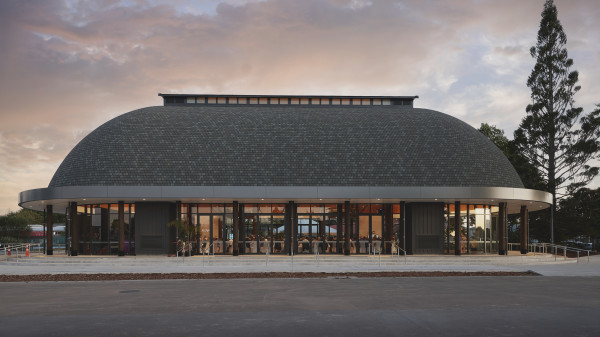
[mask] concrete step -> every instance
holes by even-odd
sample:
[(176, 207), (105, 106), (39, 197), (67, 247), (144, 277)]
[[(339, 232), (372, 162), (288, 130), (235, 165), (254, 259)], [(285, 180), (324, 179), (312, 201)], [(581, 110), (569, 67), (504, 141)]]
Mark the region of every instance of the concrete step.
[[(437, 265), (441, 266), (450, 265), (515, 265), (565, 263), (577, 262), (577, 259), (565, 259), (561, 256), (555, 258), (552, 254), (540, 254), (530, 255), (511, 255), (507, 256), (489, 255), (456, 256), (438, 255), (420, 255), (403, 257), (384, 255), (380, 256), (360, 256), (320, 255), (317, 260), (314, 255), (298, 255), (293, 258), (294, 265), (318, 266), (328, 266), (377, 265), (386, 266), (411, 265), (416, 266), (421, 265), (426, 266)], [(266, 255), (222, 256), (216, 255), (214, 256), (171, 257), (157, 256), (127, 256), (123, 257), (109, 256), (79, 256), (75, 257), (61, 256), (53, 256), (13, 257), (4, 260), (0, 256), (0, 262), (13, 263), (21, 263), (30, 265), (41, 264), (83, 264), (129, 266), (147, 266), (170, 265), (179, 263), (192, 266), (197, 265), (241, 266), (256, 265), (265, 265)], [(269, 255), (268, 265), (289, 265), (293, 262), (291, 256), (275, 255)]]

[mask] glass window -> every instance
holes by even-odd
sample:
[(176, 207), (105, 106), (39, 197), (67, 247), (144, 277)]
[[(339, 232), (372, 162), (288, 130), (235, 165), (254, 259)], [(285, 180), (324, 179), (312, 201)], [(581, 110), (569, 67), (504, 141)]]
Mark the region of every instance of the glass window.
[(320, 98), (312, 98), (311, 100), (311, 104), (315, 105), (319, 105), (321, 104), (320, 100), (321, 102)]
[(197, 97), (196, 102), (196, 103), (200, 104), (204, 104), (205, 102), (205, 97)]
[(218, 104), (226, 104), (227, 102), (227, 98), (225, 97), (218, 97)]
[(372, 240), (379, 240), (383, 239), (383, 225), (382, 227), (383, 221), (383, 217), (381, 216), (372, 216), (372, 222), (371, 227), (372, 225), (371, 232)]
[(331, 214), (332, 213), (337, 213), (337, 204), (326, 204), (325, 207), (325, 213)]
[(199, 237), (201, 241), (208, 241), (210, 237), (210, 216), (208, 215), (198, 216), (199, 222), (199, 227), (198, 231)]
[(366, 98), (363, 98), (362, 101), (362, 105), (370, 105), (371, 103), (370, 104), (370, 99)]
[(291, 98), (290, 101), (291, 104), (299, 104), (299, 98)]
[(316, 214), (320, 214), (325, 213), (324, 205), (322, 204), (311, 204), (311, 213)]
[(334, 105), (340, 105), (341, 101), (339, 98), (334, 98), (331, 100), (331, 104)]
[(325, 231), (324, 230), (323, 216), (319, 216), (313, 215), (311, 219), (311, 239), (314, 240), (320, 240), (321, 238), (321, 233)]
[[(246, 215), (245, 218), (245, 222), (244, 241), (256, 241), (256, 240), (258, 233), (258, 226), (257, 222), (258, 222), (257, 216), (253, 215)], [(251, 250), (251, 251), (246, 250), (247, 253), (254, 253), (257, 251), (252, 251), (254, 247), (251, 245), (249, 246)]]
[(359, 204), (358, 207), (359, 213), (362, 214), (367, 214), (371, 213), (371, 205), (369, 204)]
[(390, 99), (383, 99), (382, 101), (382, 105), (389, 105), (391, 104)]
[(256, 204), (245, 204), (244, 207), (244, 213), (249, 214), (258, 213), (258, 208)]
[(273, 98), (269, 98), (269, 103), (272, 104), (279, 104), (279, 98), (275, 97), (271, 97)]
[(247, 104), (247, 98), (243, 97), (238, 97), (238, 104)]
[(375, 214), (383, 214), (383, 205), (381, 204), (371, 204), (370, 209), (371, 207), (371, 209), (370, 213)]
[(275, 242), (273, 246), (274, 252), (281, 252), (283, 249), (283, 242), (285, 239), (285, 231), (284, 216), (273, 216), (273, 229), (272, 227), (273, 239), (275, 241), (279, 241), (279, 244), (276, 243)]
[(289, 104), (289, 98), (279, 98), (279, 104)]
[(352, 100), (352, 104), (355, 105), (361, 105), (361, 99), (359, 98), (355, 98), (353, 99)]
[(224, 208), (223, 204), (212, 204), (212, 213), (215, 213), (220, 214), (224, 212)]
[[(259, 232), (258, 230), (259, 238), (258, 236), (259, 241), (271, 241), (272, 237), (271, 216), (260, 216), (259, 219)], [(263, 249), (266, 247), (262, 247)]]
[(285, 213), (285, 209), (286, 205), (284, 204), (273, 204), (272, 207), (272, 213), (277, 214), (281, 214)]
[(222, 240), (223, 226), (223, 216), (213, 216), (212, 227), (212, 236), (213, 240)]
[(368, 240), (369, 236), (369, 218), (371, 218), (367, 215), (363, 215), (359, 216), (359, 240)]
[(374, 100), (373, 98), (373, 103), (371, 104), (376, 105), (381, 105), (381, 99), (375, 98)]
[(110, 213), (114, 213), (118, 214), (118, 204), (111, 204), (109, 205), (110, 209)]
[(309, 98), (301, 98), (300, 103), (301, 104), (309, 104)]
[(259, 209), (259, 212), (265, 214), (270, 214), (271, 212), (271, 204), (260, 204), (258, 205)]
[(341, 100), (341, 104), (344, 105), (350, 105), (351, 100), (348, 98), (344, 98), (342, 99)]
[(310, 204), (298, 204), (297, 209), (297, 213), (300, 214), (306, 214), (310, 213)]
[(228, 103), (231, 104), (237, 104), (237, 97), (229, 97), (228, 99)]
[(260, 98), (259, 99), (259, 103), (262, 104), (268, 104), (268, 98), (266, 97), (262, 97)]
[(216, 104), (217, 100), (216, 97), (208, 97), (207, 99), (207, 103), (210, 104)]
[(258, 98), (249, 98), (249, 104), (258, 104)]
[(197, 213), (211, 213), (211, 205), (209, 204), (198, 204), (197, 209)]
[(194, 97), (187, 97), (186, 99), (186, 103), (190, 104), (194, 104), (196, 100), (196, 98)]
[(299, 215), (298, 218), (298, 240), (300, 241), (305, 238), (309, 237), (310, 233), (310, 216), (308, 215)]

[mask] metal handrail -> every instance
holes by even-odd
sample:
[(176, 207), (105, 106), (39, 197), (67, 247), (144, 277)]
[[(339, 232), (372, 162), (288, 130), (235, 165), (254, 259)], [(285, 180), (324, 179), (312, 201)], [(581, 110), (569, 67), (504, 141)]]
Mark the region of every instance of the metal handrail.
[(580, 252), (587, 252), (587, 260), (589, 263), (590, 250), (581, 249), (577, 248), (569, 247), (564, 245), (560, 245), (548, 243), (532, 243), (531, 245), (534, 256), (538, 249), (538, 248), (544, 253), (548, 253), (548, 248), (550, 248), (550, 251), (554, 250), (553, 254), (556, 261), (558, 253), (558, 249), (563, 251), (563, 258), (566, 259), (567, 251), (577, 252), (577, 262), (579, 263)]
[[(209, 245), (202, 249), (201, 248), (202, 254), (203, 268), (205, 265), (205, 256), (208, 256), (210, 259), (211, 251), (214, 258), (214, 249), (213, 247), (214, 243), (213, 243)], [(210, 263), (210, 260), (209, 261)]]
[(398, 244), (395, 240), (392, 247), (392, 256), (394, 253), (394, 247), (396, 252), (396, 253), (399, 258), (400, 256), (400, 251), (402, 251), (404, 256), (404, 260), (405, 264), (407, 263), (406, 256), (407, 254), (405, 250), (401, 248), (400, 247), (399, 242)]
[[(43, 245), (39, 243), (2, 243), (2, 251), (5, 257), (5, 260), (8, 261), (9, 257), (14, 255), (14, 257), (18, 263), (19, 255), (24, 256), (26, 252), (28, 245), (31, 253), (33, 247), (40, 247)], [(11, 251), (11, 255), (8, 254), (8, 249), (12, 250)]]
[(266, 248), (265, 259), (265, 266), (268, 266), (268, 263), (270, 251), (270, 242), (268, 241), (266, 242), (265, 242), (267, 246)]

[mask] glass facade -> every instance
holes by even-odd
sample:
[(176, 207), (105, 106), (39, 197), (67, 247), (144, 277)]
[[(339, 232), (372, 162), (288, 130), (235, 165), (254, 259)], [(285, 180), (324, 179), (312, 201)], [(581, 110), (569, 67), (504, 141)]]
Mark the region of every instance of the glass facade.
[[(119, 231), (118, 204), (96, 204), (94, 205), (79, 205), (77, 208), (77, 222), (79, 225), (78, 235), (79, 243), (79, 254), (86, 255), (117, 255), (119, 248)], [(126, 255), (135, 255), (135, 204), (124, 204), (124, 224), (125, 242), (124, 251)], [(73, 229), (72, 231), (72, 220), (69, 224), (67, 244), (71, 247)]]
[(498, 253), (497, 226), (498, 206), (462, 204), (460, 206), (460, 210), (456, 211), (456, 204), (444, 204), (444, 252), (447, 254), (454, 254), (456, 250), (455, 241), (455, 235), (461, 235), (461, 243), (460, 250), (461, 254), (475, 254)]
[[(411, 240), (419, 244), (412, 236), (409, 221), (403, 224), (400, 204), (349, 204), (347, 218), (345, 204), (316, 203), (312, 204), (246, 203), (240, 205), (240, 223), (238, 233), (240, 254), (287, 254), (292, 250), (297, 254), (343, 254), (345, 250), (345, 237), (347, 229), (349, 238), (349, 250), (351, 254), (395, 253), (399, 246), (413, 251)], [(460, 204), (460, 209), (456, 209), (456, 204), (439, 204), (443, 209), (442, 253), (454, 254), (457, 249), (463, 254), (489, 254), (498, 252), (498, 206), (478, 204)], [(234, 224), (233, 204), (182, 203), (177, 211), (183, 221), (194, 227), (195, 238), (192, 247), (193, 254), (233, 254)], [(118, 204), (91, 204), (77, 206), (78, 220), (79, 255), (118, 255), (119, 232)], [(125, 254), (135, 254), (135, 204), (124, 204), (125, 240)], [(455, 247), (455, 235), (460, 235), (460, 247)], [(74, 231), (68, 228), (68, 235)], [(405, 206), (410, 208), (410, 203)]]

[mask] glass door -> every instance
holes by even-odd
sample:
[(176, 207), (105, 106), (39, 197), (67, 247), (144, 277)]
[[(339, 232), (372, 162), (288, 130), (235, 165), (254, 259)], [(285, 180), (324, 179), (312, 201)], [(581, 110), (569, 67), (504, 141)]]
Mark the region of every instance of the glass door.
[(370, 239), (372, 252), (377, 253), (383, 253), (382, 249), (383, 235), (383, 216), (379, 215), (371, 215), (371, 235)]
[(198, 251), (200, 254), (205, 253), (209, 253), (211, 234), (211, 215), (198, 215), (198, 226), (197, 230), (198, 236)]

